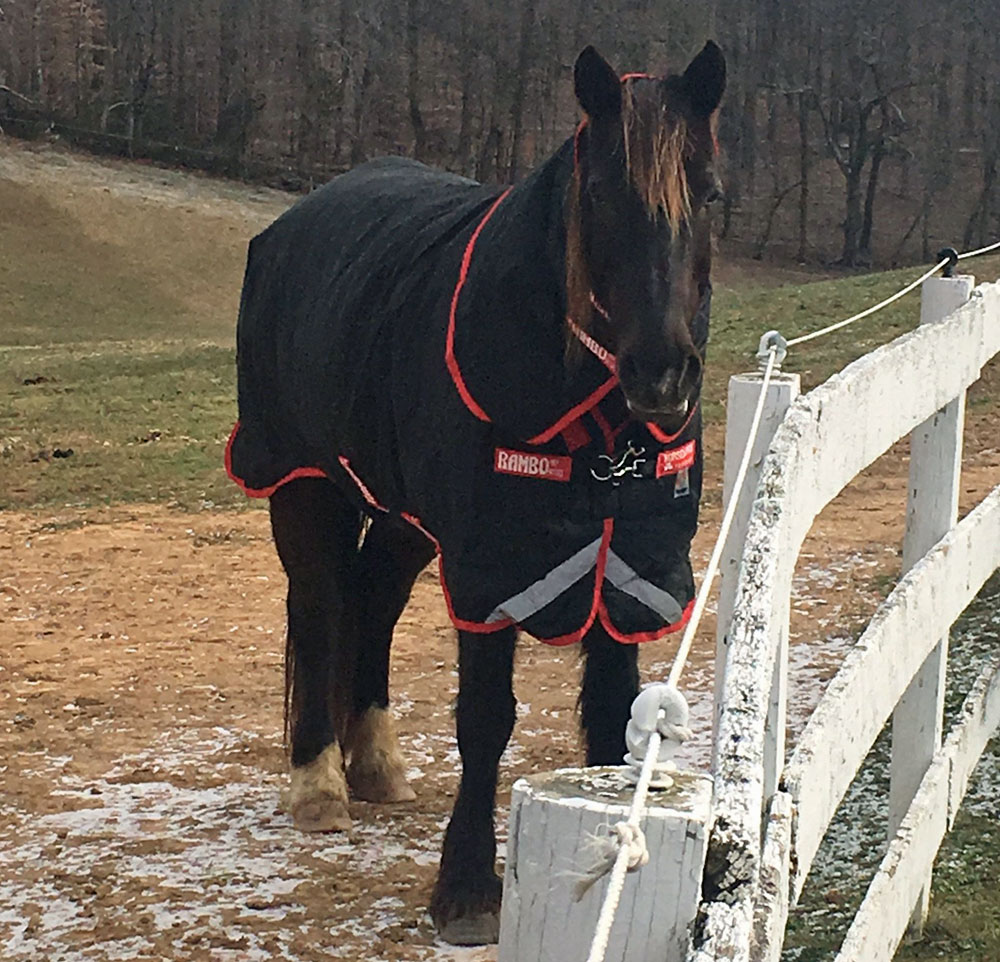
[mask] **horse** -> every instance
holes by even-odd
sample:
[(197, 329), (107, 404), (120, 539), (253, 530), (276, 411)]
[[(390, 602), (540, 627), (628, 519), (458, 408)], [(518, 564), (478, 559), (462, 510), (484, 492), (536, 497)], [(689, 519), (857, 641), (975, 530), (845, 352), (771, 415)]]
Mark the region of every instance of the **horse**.
[(399, 157), (368, 161), (301, 199), (250, 243), (237, 326), (238, 419), (226, 449), (226, 470), (248, 495), (268, 498), (273, 538), (288, 581), (285, 710), (291, 772), (290, 810), (296, 826), (308, 832), (349, 828), (348, 798), (387, 803), (413, 800), (389, 707), (388, 676), (391, 636), (419, 572), (437, 555), (449, 615), (458, 630), (459, 687), (455, 710), (462, 773), (429, 910), (441, 938), (458, 945), (497, 941), (501, 883), (494, 870), (497, 767), (514, 725), (513, 658), (519, 628), (553, 645), (581, 642), (584, 658), (579, 706), (588, 766), (620, 763), (630, 705), (638, 689), (637, 645), (683, 626), (695, 594), (688, 555), (701, 488), (700, 396), (711, 292), (710, 205), (720, 196), (715, 128), (725, 81), (725, 59), (710, 41), (680, 75), (618, 74), (591, 46), (574, 63), (574, 88), (583, 117), (575, 133), (527, 178), (503, 191)]

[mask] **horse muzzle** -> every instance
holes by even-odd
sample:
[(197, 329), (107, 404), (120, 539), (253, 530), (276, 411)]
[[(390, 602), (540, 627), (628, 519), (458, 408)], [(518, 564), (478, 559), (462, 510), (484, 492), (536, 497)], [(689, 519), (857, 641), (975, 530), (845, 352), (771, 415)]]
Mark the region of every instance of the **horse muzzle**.
[(682, 428), (687, 420), (694, 402), (686, 399), (669, 408), (661, 407), (652, 409), (636, 405), (626, 396), (626, 400), (629, 411), (637, 420), (653, 423), (665, 433), (674, 434)]
[(620, 381), (630, 412), (638, 419), (653, 423), (666, 432), (673, 433), (682, 427), (699, 395), (701, 383), (702, 365), (700, 356), (695, 353), (688, 353), (680, 365), (672, 366), (651, 377), (648, 371), (644, 371), (641, 363), (625, 361), (620, 370)]

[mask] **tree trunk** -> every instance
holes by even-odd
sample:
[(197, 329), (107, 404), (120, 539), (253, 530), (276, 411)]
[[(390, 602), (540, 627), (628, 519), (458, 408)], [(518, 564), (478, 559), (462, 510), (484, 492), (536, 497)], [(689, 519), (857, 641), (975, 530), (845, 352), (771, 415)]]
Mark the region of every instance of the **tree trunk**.
[(332, 159), (335, 164), (342, 164), (347, 140), (347, 93), (351, 76), (350, 41), (350, 16), (352, 9), (350, 0), (339, 0), (338, 21), (338, 40), (340, 60), (339, 81), (336, 86), (333, 108), (333, 142)]
[(799, 174), (800, 178), (798, 212), (798, 240), (797, 261), (802, 262), (806, 261), (807, 234), (808, 229), (810, 156), (809, 141), (809, 95), (801, 92), (798, 96), (799, 163)]
[(426, 129), (420, 105), (419, 90), (420, 69), (419, 64), (419, 0), (407, 0), (407, 11), (406, 34), (408, 66), (407, 83), (407, 90), (409, 117), (414, 136), (413, 156), (420, 161), (426, 157)]
[(536, 0), (522, 0), (523, 4), (520, 28), (517, 64), (510, 115), (511, 123), (511, 144), (510, 163), (508, 171), (508, 180), (512, 182), (517, 180), (521, 172), (520, 156), (523, 137), (525, 92), (528, 84), (531, 50), (531, 41), (534, 28)]
[(922, 248), (921, 255), (922, 261), (926, 263), (931, 260), (930, 229), (931, 197), (930, 187), (925, 187), (921, 222), (922, 226)]
[(367, 155), (367, 145), (365, 124), (366, 112), (366, 98), (371, 85), (372, 74), (369, 56), (362, 71), (360, 86), (356, 93), (354, 109), (354, 135), (351, 149), (350, 162), (352, 166), (359, 164), (365, 160)]
[(874, 209), (880, 170), (886, 151), (884, 140), (880, 139), (874, 149), (868, 178), (861, 229), (858, 247), (859, 258), (867, 265), (872, 263), (872, 240)]
[(863, 220), (861, 180), (862, 171), (860, 167), (852, 166), (845, 175), (846, 190), (845, 197), (845, 218), (843, 226), (844, 243), (841, 259), (842, 266), (852, 267), (857, 265), (859, 257), (859, 238)]
[(455, 164), (456, 169), (464, 174), (468, 174), (472, 165), (471, 160), (472, 90), (475, 56), (472, 45), (470, 24), (471, 14), (466, 5), (463, 9), (460, 38), (461, 54), (461, 105)]

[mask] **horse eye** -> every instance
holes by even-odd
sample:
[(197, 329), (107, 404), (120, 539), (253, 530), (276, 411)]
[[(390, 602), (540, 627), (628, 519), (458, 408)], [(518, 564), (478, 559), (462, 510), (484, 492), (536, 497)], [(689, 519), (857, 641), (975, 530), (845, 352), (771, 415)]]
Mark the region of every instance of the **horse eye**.
[(705, 206), (714, 204), (721, 200), (723, 196), (721, 189), (717, 186), (713, 186), (706, 195), (704, 199)]

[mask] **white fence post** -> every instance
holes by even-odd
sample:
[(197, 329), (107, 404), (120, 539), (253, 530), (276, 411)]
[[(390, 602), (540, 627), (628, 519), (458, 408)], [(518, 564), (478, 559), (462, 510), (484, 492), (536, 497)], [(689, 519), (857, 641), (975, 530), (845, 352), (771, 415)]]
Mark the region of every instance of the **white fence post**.
[[(604, 876), (582, 893), (576, 888), (595, 862), (595, 837), (607, 841), (610, 827), (627, 819), (635, 787), (621, 766), (567, 769), (520, 778), (513, 786), (498, 951), (498, 962), (580, 962), (587, 958), (609, 879)], [(606, 962), (680, 962), (686, 955), (700, 896), (712, 806), (712, 779), (702, 774), (675, 771), (671, 787), (650, 792), (642, 826), (650, 862), (627, 875), (605, 955)]]
[[(965, 391), (912, 431), (908, 499), (902, 563), (904, 573), (954, 526), (957, 516), (965, 403)], [(948, 636), (943, 637), (910, 684), (893, 714), (892, 752), (890, 774), (889, 839), (895, 835), (928, 768), (941, 745)], [(975, 279), (969, 276), (931, 278), (923, 283), (920, 324), (931, 324), (945, 320), (971, 297)], [(928, 876), (911, 918), (911, 929), (919, 934), (927, 915), (931, 883)]]
[[(750, 463), (741, 492), (734, 492), (733, 487), (749, 432), (763, 377), (758, 373), (748, 373), (731, 377), (728, 391), (723, 500), (724, 509), (735, 495), (739, 503), (722, 556), (720, 567), (721, 579), (717, 611), (714, 732), (717, 736), (728, 647), (728, 635), (732, 618), (740, 563), (749, 519), (762, 464), (772, 439), (788, 408), (800, 393), (800, 378), (798, 374), (774, 374), (768, 388), (758, 432), (752, 451)], [(765, 785), (765, 798), (775, 792), (783, 755), (785, 722), (785, 692), (787, 676), (787, 618), (773, 678), (768, 726)], [(713, 737), (713, 753), (717, 752), (718, 738)]]

